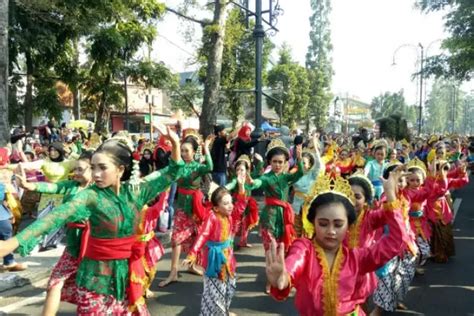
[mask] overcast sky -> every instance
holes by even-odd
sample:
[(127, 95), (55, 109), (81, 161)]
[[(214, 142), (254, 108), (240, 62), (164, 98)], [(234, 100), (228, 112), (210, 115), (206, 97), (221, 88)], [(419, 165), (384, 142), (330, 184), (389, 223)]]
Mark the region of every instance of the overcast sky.
[[(373, 97), (383, 92), (404, 90), (406, 99), (411, 103), (418, 103), (418, 80), (412, 81), (411, 75), (417, 70), (420, 51), (417, 47), (418, 43), (422, 44), (429, 55), (439, 53), (440, 39), (446, 37), (443, 24), (443, 14), (439, 12), (424, 14), (414, 8), (414, 0), (332, 0), (331, 26), (333, 49), (332, 55), (334, 72), (332, 91), (337, 94), (354, 96), (365, 102), (370, 102)], [(170, 13), (158, 25), (159, 36), (154, 45), (153, 58), (163, 62), (178, 72), (196, 69), (196, 65), (192, 64), (200, 38), (200, 29), (196, 26), (194, 41), (187, 41), (182, 33), (183, 23)], [(284, 13), (279, 19), (277, 26), (281, 31), (271, 38), (278, 45), (287, 42), (292, 48), (294, 58), (304, 65), (305, 54), (309, 43), (309, 18), (311, 11), (309, 0), (279, 0)], [(164, 0), (168, 6), (176, 8), (183, 0)], [(472, 82), (462, 87), (467, 90), (473, 90)], [(403, 44), (412, 44), (398, 50), (394, 57), (395, 50)], [(396, 65), (392, 67), (392, 61), (395, 56)]]

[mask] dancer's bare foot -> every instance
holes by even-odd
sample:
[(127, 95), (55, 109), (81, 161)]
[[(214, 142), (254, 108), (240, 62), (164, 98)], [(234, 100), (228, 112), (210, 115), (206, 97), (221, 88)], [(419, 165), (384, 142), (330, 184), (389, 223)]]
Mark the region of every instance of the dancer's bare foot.
[(252, 248), (253, 246), (254, 245), (244, 242), (246, 243), (239, 243), (239, 247), (244, 248)]
[(267, 294), (270, 294), (271, 285), (268, 283), (266, 283), (265, 289), (265, 293)]
[(400, 302), (399, 304), (398, 302), (397, 309), (402, 310), (408, 310), (407, 306)]
[(155, 293), (148, 289), (146, 289), (144, 297), (148, 299), (154, 297), (155, 295)]
[(163, 288), (169, 285), (170, 284), (178, 282), (178, 276), (177, 272), (171, 272), (169, 276), (164, 280), (160, 282), (158, 286), (161, 288)]
[(232, 312), (229, 312), (229, 316), (237, 316), (237, 314)]
[(198, 265), (194, 264), (195, 265), (190, 266), (188, 270), (188, 272), (195, 275), (202, 276), (204, 273), (203, 268)]

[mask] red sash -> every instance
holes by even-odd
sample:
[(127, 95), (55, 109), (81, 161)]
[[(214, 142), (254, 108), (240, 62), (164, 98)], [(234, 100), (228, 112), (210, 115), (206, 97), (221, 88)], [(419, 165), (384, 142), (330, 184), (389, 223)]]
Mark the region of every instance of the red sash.
[(278, 206), (283, 208), (283, 216), (284, 228), (283, 233), (282, 240), (285, 246), (286, 251), (287, 250), (295, 238), (296, 235), (293, 224), (294, 224), (294, 213), (292, 208), (290, 204), (279, 199), (272, 197), (267, 197), (265, 200), (266, 205), (271, 206)]
[(192, 208), (193, 206), (193, 213), (197, 218), (199, 222), (205, 221), (203, 220), (207, 218), (210, 209), (203, 204), (204, 195), (203, 194), (199, 189), (191, 189), (179, 188), (179, 186), (177, 190), (179, 194), (190, 195), (192, 195), (193, 201)]
[(248, 206), (249, 210), (248, 217), (248, 230), (252, 229), (254, 227), (258, 224), (259, 220), (259, 210), (257, 202), (253, 197), (249, 197), (248, 200)]
[(141, 258), (144, 256), (146, 243), (138, 240), (136, 235), (128, 237), (108, 239), (89, 237), (89, 243), (87, 248), (85, 251), (85, 257), (95, 260), (107, 260), (128, 259), (129, 265), (129, 283), (127, 291), (129, 304), (131, 306), (135, 305), (143, 296), (143, 285), (140, 281), (146, 277), (144, 267), (141, 263)]
[(80, 261), (84, 258), (85, 254), (88, 244), (90, 233), (90, 224), (88, 221), (84, 223), (67, 223), (67, 227), (69, 228), (76, 229), (82, 229), (83, 231), (81, 237), (81, 242), (80, 249), (78, 257), (79, 261)]

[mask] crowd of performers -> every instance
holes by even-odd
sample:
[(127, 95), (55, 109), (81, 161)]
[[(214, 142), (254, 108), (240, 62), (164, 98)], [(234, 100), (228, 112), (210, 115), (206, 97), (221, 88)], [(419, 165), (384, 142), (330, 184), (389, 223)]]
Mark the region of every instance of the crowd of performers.
[[(278, 300), (284, 300), (296, 288), (295, 305), (300, 315), (376, 315), (404, 307), (403, 300), (416, 273), (423, 274), (423, 267), (429, 259), (445, 264), (454, 253), (452, 226), (453, 217), (450, 191), (466, 185), (469, 180), (467, 168), (472, 160), (470, 140), (459, 136), (418, 138), (411, 141), (373, 140), (363, 137), (353, 139), (319, 134), (295, 135), (291, 145), (279, 138), (251, 138), (251, 126), (244, 124), (236, 133), (227, 133), (223, 126), (215, 126), (215, 134), (204, 139), (193, 129), (183, 130), (180, 136), (168, 127), (157, 127), (160, 135), (156, 145), (140, 140), (135, 144), (124, 131), (106, 140), (90, 139), (77, 157), (67, 155), (59, 142), (47, 145), (48, 157), (36, 161), (2, 165), (4, 170), (15, 171), (14, 183), (2, 176), (5, 187), (46, 194), (63, 194), (62, 203), (11, 238), (0, 241), (0, 257), (8, 257), (15, 250), (24, 256), (30, 253), (46, 234), (66, 226), (66, 249), (51, 273), (43, 315), (56, 315), (61, 300), (76, 304), (78, 315), (149, 315), (145, 300), (151, 296), (149, 288), (155, 277), (156, 265), (164, 251), (154, 231), (171, 229), (172, 258), (169, 276), (158, 284), (162, 288), (178, 280), (179, 266), (185, 266), (193, 273), (204, 276), (200, 315), (229, 315), (236, 288), (237, 264), (233, 249), (252, 246), (247, 238), (252, 229), (257, 229), (265, 250), (267, 284), (264, 290)], [(256, 190), (263, 192), (263, 200), (259, 204), (251, 193)], [(266, 146), (264, 157), (255, 153), (255, 146)], [(19, 216), (13, 202), (8, 204), (15, 217)], [(166, 212), (167, 218), (165, 225), (157, 224)], [(40, 171), (46, 177), (40, 181), (34, 175)], [(187, 255), (180, 261), (181, 251)]]

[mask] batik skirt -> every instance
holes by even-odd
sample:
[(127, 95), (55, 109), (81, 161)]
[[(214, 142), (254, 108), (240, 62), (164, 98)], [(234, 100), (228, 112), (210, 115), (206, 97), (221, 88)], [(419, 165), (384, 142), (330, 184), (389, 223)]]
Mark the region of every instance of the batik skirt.
[(65, 249), (62, 255), (54, 267), (51, 274), (50, 278), (48, 282), (47, 289), (49, 290), (54, 287), (60, 282), (64, 282), (61, 292), (61, 301), (70, 302), (68, 303), (77, 304), (77, 289), (75, 281), (76, 277), (77, 270), (79, 265), (79, 260), (71, 255), (67, 249)]
[(416, 239), (416, 243), (419, 250), (417, 257), (418, 258), (417, 263), (420, 265), (424, 265), (426, 262), (431, 256), (431, 251), (430, 244), (424, 239), (420, 236), (419, 235)]
[(82, 316), (100, 316), (104, 315), (121, 316), (151, 316), (145, 304), (137, 305), (137, 310), (131, 313), (128, 308), (128, 301), (126, 300), (120, 301), (110, 295), (99, 294), (80, 287), (77, 292), (77, 315)]
[[(188, 253), (193, 245), (197, 237), (199, 227), (195, 221), (182, 210), (178, 208), (174, 216), (174, 222), (172, 235), (171, 242), (173, 246), (181, 245), (183, 253)], [(201, 251), (197, 255), (197, 263), (200, 264), (201, 262)]]
[(200, 316), (225, 316), (229, 315), (229, 310), (231, 302), (236, 290), (236, 278), (226, 278), (226, 280), (222, 280), (218, 278), (210, 278), (204, 275), (204, 288), (202, 297), (201, 302)]
[(433, 257), (434, 261), (440, 263), (444, 263), (448, 261), (448, 258), (455, 255), (455, 249), (453, 233), (452, 228), (452, 224), (445, 225), (440, 222), (433, 225), (433, 230), (431, 240), (431, 244)]
[(402, 259), (398, 256), (392, 259), (387, 263), (388, 267), (388, 271), (379, 279), (377, 288), (374, 293), (373, 298), (374, 303), (385, 311), (395, 311), (399, 302), (403, 300), (407, 293), (415, 273), (416, 263), (416, 257), (406, 251)]

